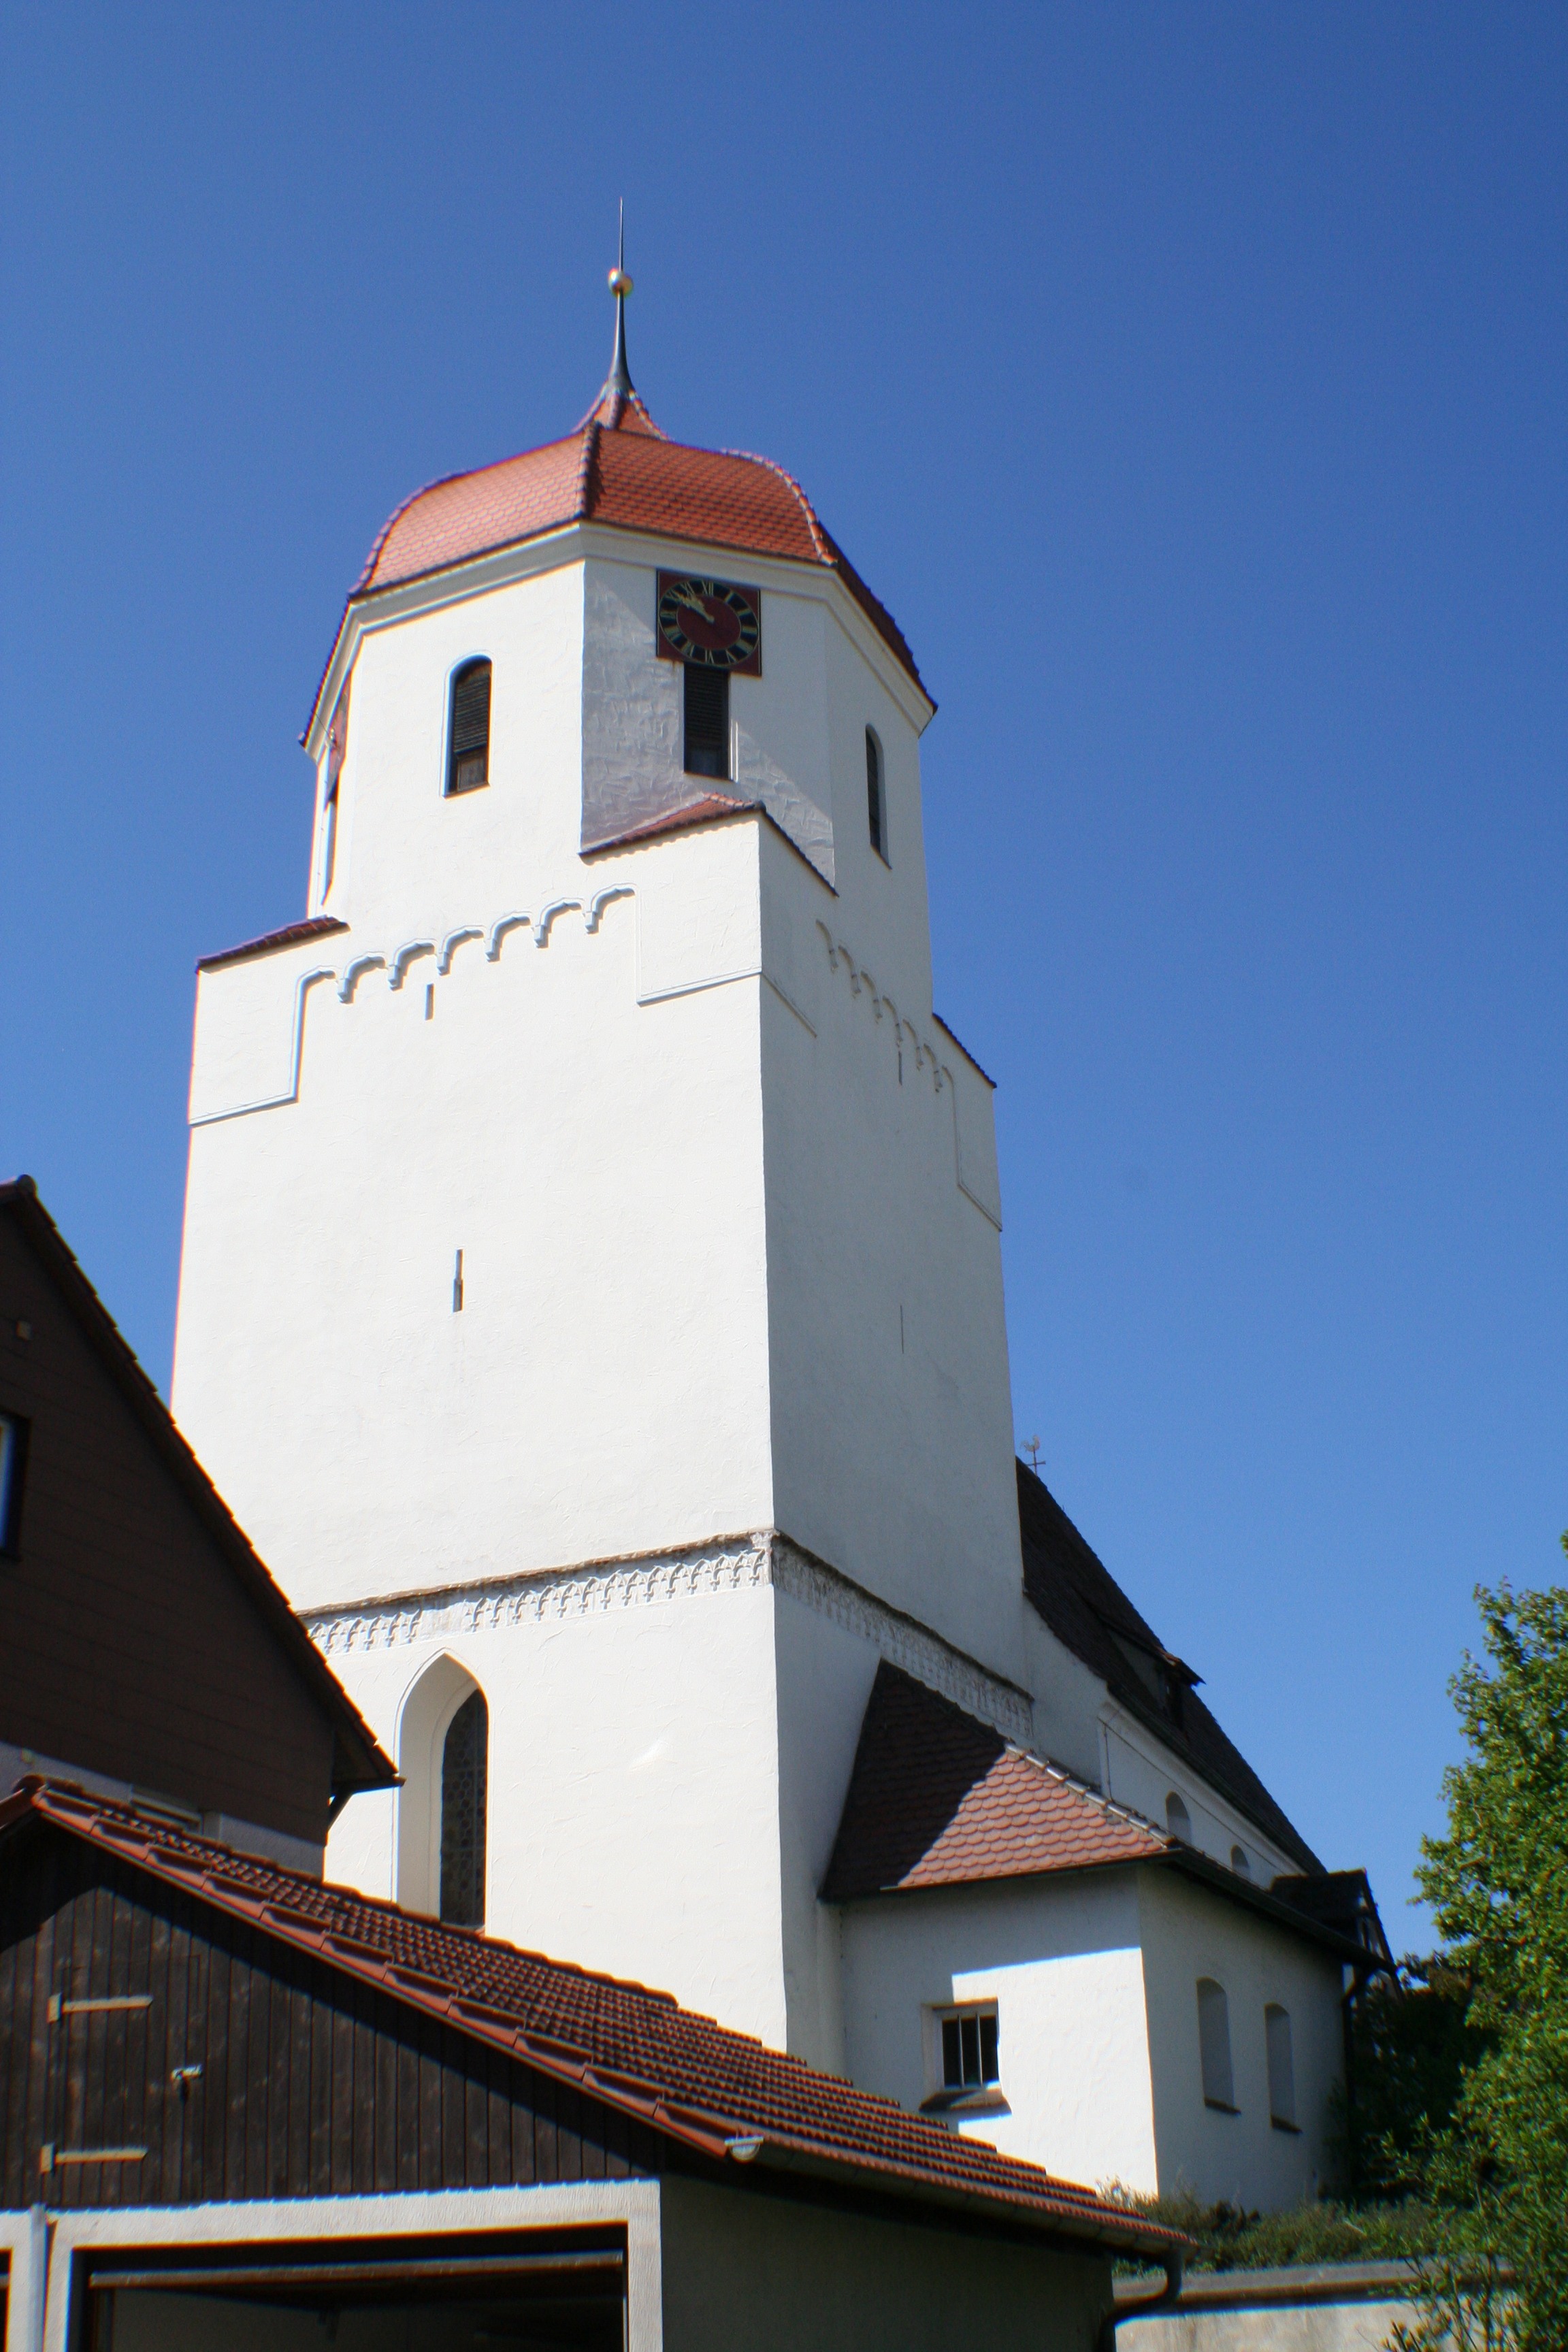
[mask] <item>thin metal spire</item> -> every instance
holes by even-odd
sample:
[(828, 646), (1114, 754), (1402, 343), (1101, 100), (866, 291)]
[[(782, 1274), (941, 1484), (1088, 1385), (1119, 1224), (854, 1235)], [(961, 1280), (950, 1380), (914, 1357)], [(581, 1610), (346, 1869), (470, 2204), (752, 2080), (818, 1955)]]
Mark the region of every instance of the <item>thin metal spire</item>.
[(629, 395), (634, 390), (627, 362), (625, 317), (626, 298), (633, 292), (633, 280), (625, 269), (625, 209), (623, 197), (620, 205), (617, 264), (608, 276), (608, 283), (616, 305), (616, 334), (612, 367), (605, 387), (605, 393)]

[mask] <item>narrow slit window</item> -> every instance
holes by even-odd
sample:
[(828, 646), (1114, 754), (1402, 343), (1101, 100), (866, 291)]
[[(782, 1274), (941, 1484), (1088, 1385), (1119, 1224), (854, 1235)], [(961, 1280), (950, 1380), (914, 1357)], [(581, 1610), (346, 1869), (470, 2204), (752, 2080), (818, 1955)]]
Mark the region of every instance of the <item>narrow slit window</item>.
[(29, 1423), (18, 1415), (0, 1414), (0, 1556), (15, 1557), (18, 1551)]
[(482, 1693), (476, 1687), (455, 1713), (447, 1731), (442, 1754), (439, 1912), (442, 1922), (482, 1927), (485, 1914), (485, 1869), (488, 1798), (488, 1709)]
[(1167, 1797), (1165, 1804), (1166, 1825), (1168, 1833), (1171, 1837), (1187, 1844), (1192, 1843), (1192, 1826), (1188, 1808), (1179, 1794), (1172, 1791)]
[(1297, 2125), (1290, 2018), (1286, 2008), (1272, 2002), (1265, 2008), (1266, 2045), (1271, 2124), (1278, 2129), (1295, 2132)]
[(998, 2012), (991, 2010), (957, 2013), (942, 2019), (943, 2087), (948, 2090), (979, 2089), (997, 2083), (999, 2076)]
[(888, 840), (883, 762), (880, 745), (873, 730), (868, 726), (865, 738), (868, 794), (868, 835), (871, 847), (885, 863), (889, 862)]
[(728, 781), (730, 776), (730, 745), (729, 673), (689, 663), (684, 669), (684, 767), (689, 774)]
[(325, 899), (331, 890), (334, 876), (339, 812), (340, 780), (345, 758), (350, 709), (351, 673), (340, 693), (329, 730), (326, 785), (324, 793), (321, 898)]
[(1227, 1998), (1219, 1982), (1205, 1978), (1196, 1982), (1203, 2093), (1205, 2106), (1230, 2114), (1237, 2113), (1235, 2103)]
[(489, 781), (492, 664), (486, 658), (464, 664), (454, 675), (451, 690), (448, 762), (447, 793), (449, 797), (485, 786)]

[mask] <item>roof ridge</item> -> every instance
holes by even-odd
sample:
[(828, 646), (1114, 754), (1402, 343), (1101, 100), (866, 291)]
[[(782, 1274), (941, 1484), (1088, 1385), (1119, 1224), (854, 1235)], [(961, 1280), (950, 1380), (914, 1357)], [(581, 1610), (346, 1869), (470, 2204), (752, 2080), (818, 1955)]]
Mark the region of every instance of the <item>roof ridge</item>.
[(1007, 1742), (1007, 1749), (1099, 1808), (1110, 1817), (1147, 1831), (1167, 1847), (1177, 1842), (1150, 1818), (1121, 1803), (1055, 1760), (1015, 1742)]
[(819, 561), (828, 568), (838, 568), (838, 552), (817, 516), (800, 482), (777, 461), (753, 452), (725, 447), (715, 454), (755, 464), (767, 469), (786, 484), (799, 503)]

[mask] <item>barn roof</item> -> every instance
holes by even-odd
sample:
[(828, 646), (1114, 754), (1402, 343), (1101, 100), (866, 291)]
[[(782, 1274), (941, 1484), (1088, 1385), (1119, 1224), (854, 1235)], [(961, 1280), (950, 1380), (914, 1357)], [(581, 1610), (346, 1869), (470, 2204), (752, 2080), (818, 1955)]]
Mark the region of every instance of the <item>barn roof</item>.
[(0, 1839), (30, 1822), (48, 1824), (447, 2024), (659, 2129), (708, 2159), (801, 2166), (872, 2189), (991, 2210), (992, 2217), (1132, 2252), (1160, 2252), (1176, 2241), (1135, 2214), (972, 2137), (962, 2137), (681, 2007), (668, 1995), (430, 1920), (189, 1834), (128, 1809), (32, 1775), (0, 1807)]

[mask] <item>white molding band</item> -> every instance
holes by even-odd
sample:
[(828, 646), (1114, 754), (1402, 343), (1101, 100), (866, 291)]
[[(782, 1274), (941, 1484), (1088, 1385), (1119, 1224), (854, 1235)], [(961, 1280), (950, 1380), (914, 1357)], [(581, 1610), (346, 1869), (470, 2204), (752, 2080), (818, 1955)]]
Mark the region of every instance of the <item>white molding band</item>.
[(432, 1642), (497, 1627), (597, 1615), (637, 1607), (771, 1587), (869, 1643), (881, 1656), (1024, 1748), (1032, 1743), (1032, 1703), (1028, 1694), (902, 1612), (891, 1608), (773, 1529), (660, 1554), (615, 1559), (399, 1595), (386, 1600), (313, 1609), (300, 1612), (312, 1637), (329, 1660), (356, 1652)]

